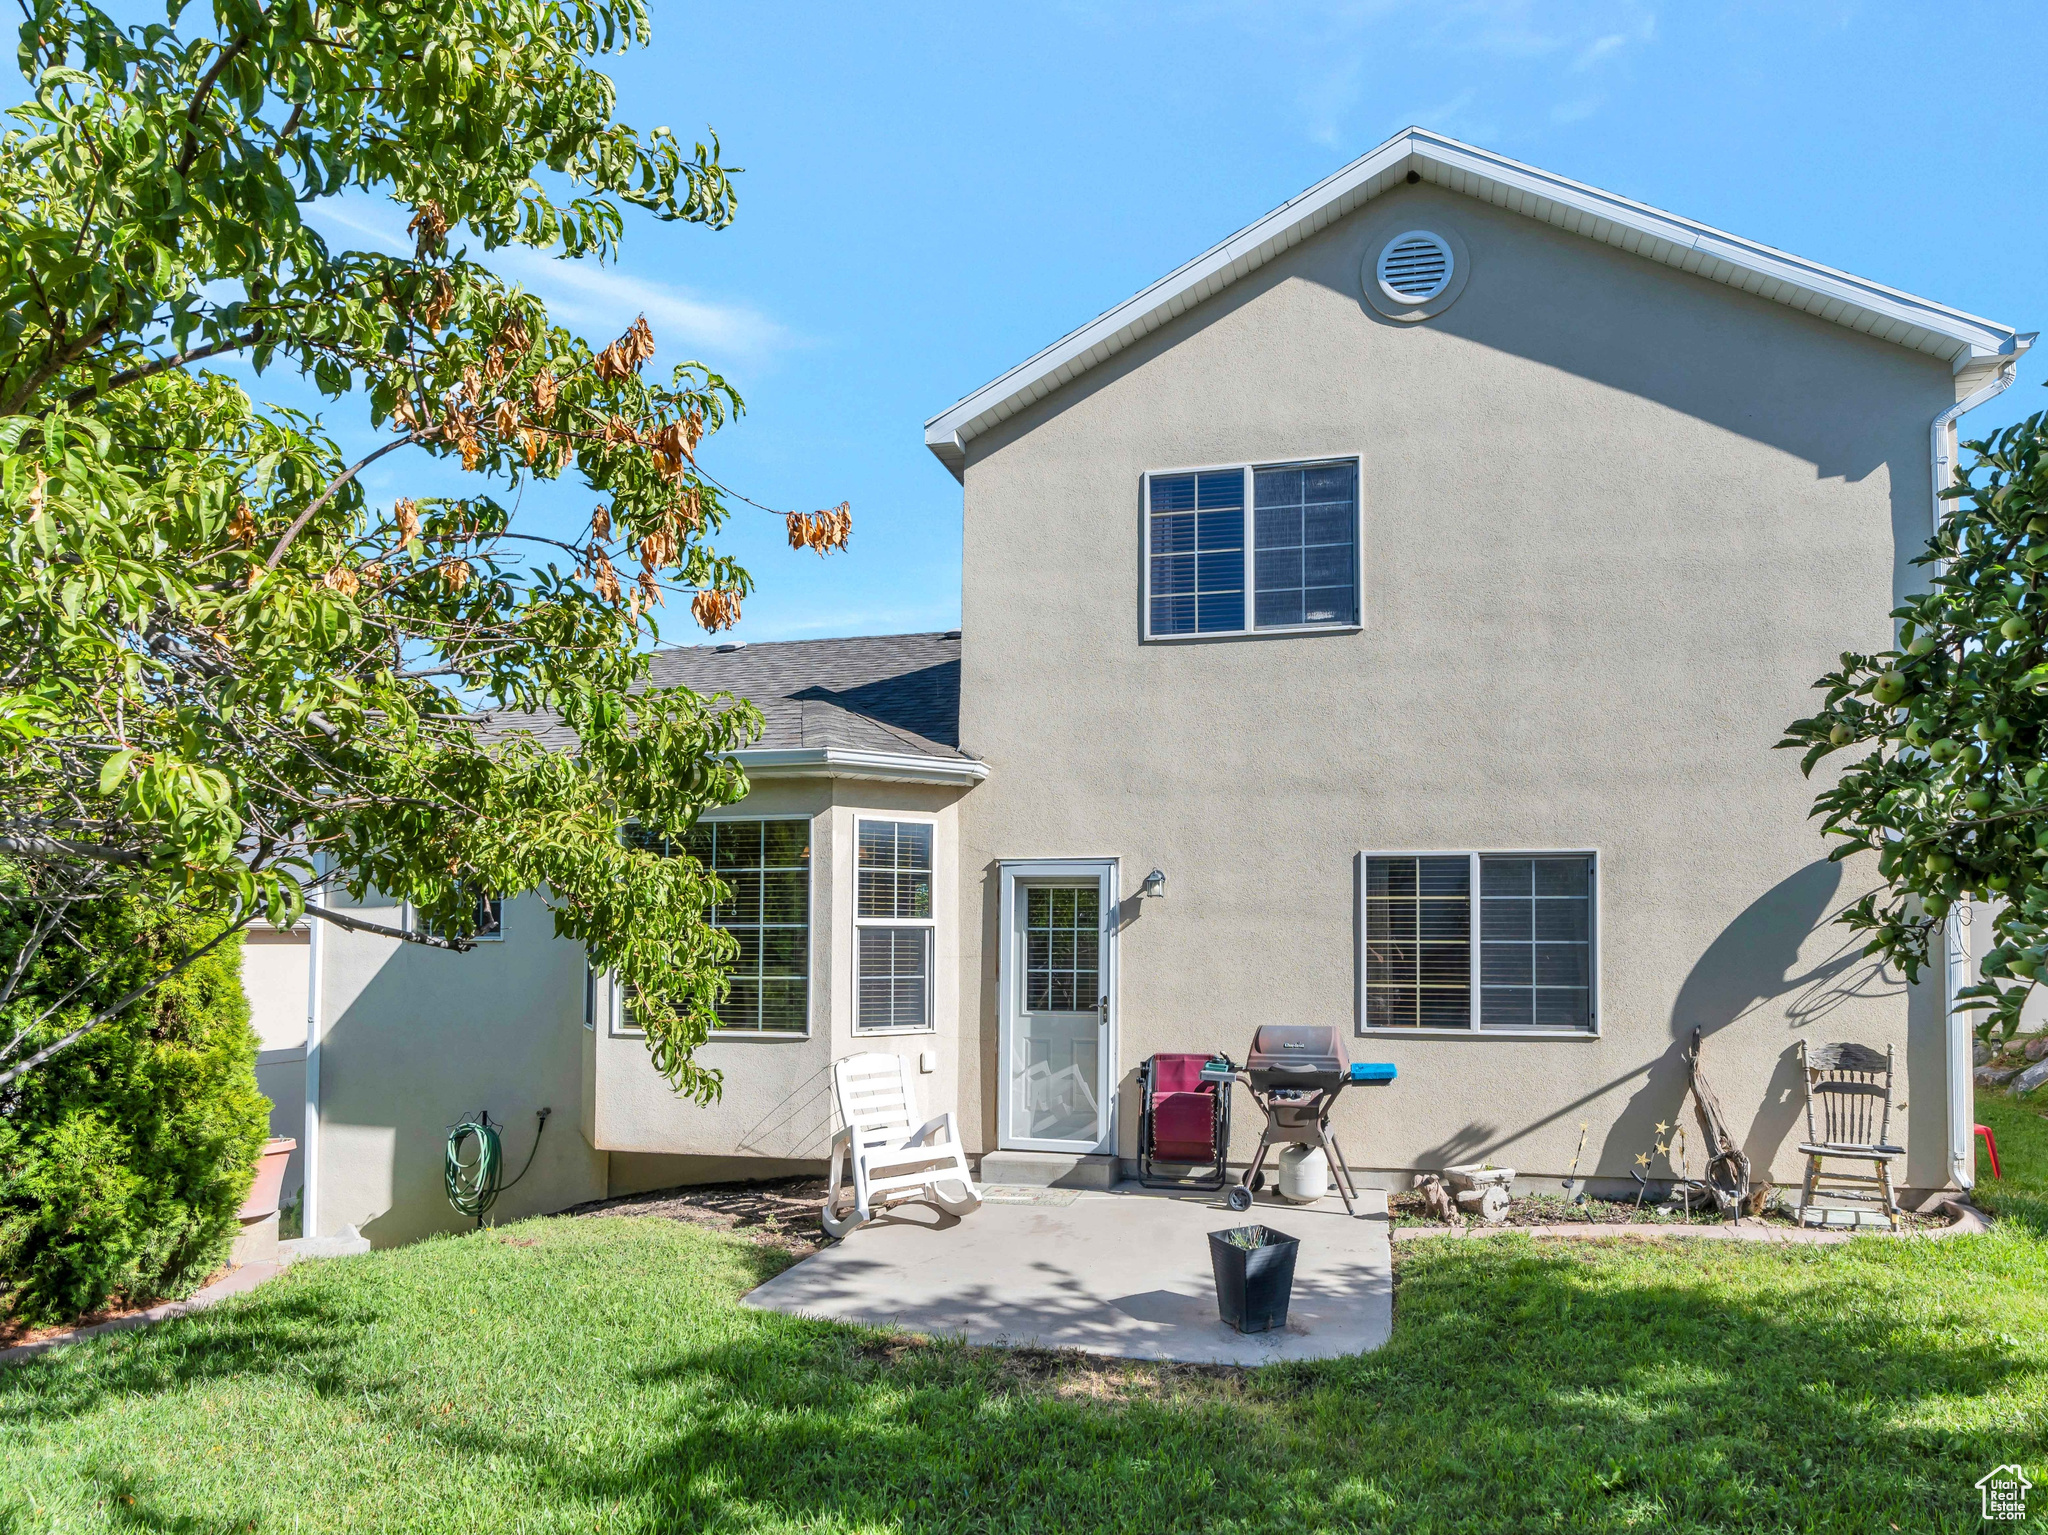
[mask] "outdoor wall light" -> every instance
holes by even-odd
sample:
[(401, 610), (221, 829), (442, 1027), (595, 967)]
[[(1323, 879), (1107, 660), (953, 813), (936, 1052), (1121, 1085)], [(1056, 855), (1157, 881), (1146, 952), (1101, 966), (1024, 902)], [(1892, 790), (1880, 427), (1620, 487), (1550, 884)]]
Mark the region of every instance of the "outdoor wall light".
[(1147, 897), (1162, 898), (1166, 896), (1166, 876), (1161, 869), (1155, 868), (1145, 878), (1142, 885), (1142, 895)]

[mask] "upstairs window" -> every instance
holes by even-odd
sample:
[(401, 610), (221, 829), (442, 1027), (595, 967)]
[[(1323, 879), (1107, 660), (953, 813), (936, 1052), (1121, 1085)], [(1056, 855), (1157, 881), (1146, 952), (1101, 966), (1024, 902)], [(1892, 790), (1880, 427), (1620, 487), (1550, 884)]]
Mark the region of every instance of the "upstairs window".
[(1145, 476), (1145, 637), (1158, 639), (1355, 626), (1359, 621), (1359, 509), (1357, 460), (1235, 467)]
[(1590, 1033), (1596, 1028), (1595, 929), (1595, 868), (1592, 854), (1485, 854), (1366, 855), (1362, 968), (1364, 1025), (1370, 1030), (1447, 1030), (1516, 1033)]

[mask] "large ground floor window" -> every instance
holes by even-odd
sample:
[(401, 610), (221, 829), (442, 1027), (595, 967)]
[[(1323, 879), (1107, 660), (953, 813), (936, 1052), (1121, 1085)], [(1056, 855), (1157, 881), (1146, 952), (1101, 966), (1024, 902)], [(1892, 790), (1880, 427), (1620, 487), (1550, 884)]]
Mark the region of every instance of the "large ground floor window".
[(1597, 1026), (1595, 931), (1595, 857), (1588, 853), (1367, 854), (1364, 859), (1363, 1008), (1365, 1028), (1518, 1032), (1592, 1032)]
[[(809, 1006), (811, 822), (806, 818), (700, 820), (680, 845), (715, 874), (728, 890), (707, 915), (712, 924), (732, 935), (740, 950), (728, 970), (729, 990), (718, 1010), (720, 1032), (799, 1035), (807, 1031)], [(677, 849), (665, 839), (628, 827), (627, 836), (636, 845), (668, 853)]]

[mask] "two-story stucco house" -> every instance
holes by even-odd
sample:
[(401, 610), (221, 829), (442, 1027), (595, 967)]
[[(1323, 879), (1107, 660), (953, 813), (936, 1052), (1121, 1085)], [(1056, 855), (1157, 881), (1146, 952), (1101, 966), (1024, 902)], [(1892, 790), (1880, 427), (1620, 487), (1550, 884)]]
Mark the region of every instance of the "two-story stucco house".
[(743, 957), (722, 1031), (703, 1052), (727, 1085), (710, 1108), (679, 1101), (652, 1069), (615, 996), (528, 896), (503, 903), (503, 941), (457, 957), (326, 931), (315, 936), (304, 1124), (313, 1230), (356, 1224), (384, 1242), (459, 1223), (440, 1198), (440, 1137), (454, 1119), (488, 1107), (521, 1159), (539, 1106), (558, 1115), (507, 1215), (640, 1188), (820, 1167), (832, 1127), (829, 1063), (865, 1048), (913, 1057), (928, 1111), (951, 1107), (992, 1181), (1107, 1178), (1136, 1156), (1135, 1069), (1153, 1051), (1244, 1048), (1261, 1022), (1341, 1024), (1355, 1058), (1395, 1062), (1395, 1086), (1342, 1099), (1338, 1129), (1352, 1161), (1381, 1182), (1484, 1155), (1540, 1182), (1568, 1172), (1586, 1126), (1583, 1172), (1619, 1181), (1684, 1102), (1683, 1043), (1698, 1026), (1721, 1102), (1759, 1169), (1796, 1181), (1797, 1041), (1847, 1039), (1896, 1048), (1909, 1187), (1969, 1182), (1968, 1031), (1938, 974), (1915, 989), (1870, 963), (1831, 915), (1875, 882), (1865, 863), (1832, 864), (1807, 813), (1815, 788), (1773, 744), (1842, 649), (1881, 649), (1935, 515), (1960, 413), (2005, 385), (2029, 336), (1416, 129), (1400, 135), (932, 419), (925, 441), (965, 490), (960, 632), (665, 651), (656, 678), (746, 693), (767, 712), (748, 799), (700, 826), (696, 847), (728, 876)]

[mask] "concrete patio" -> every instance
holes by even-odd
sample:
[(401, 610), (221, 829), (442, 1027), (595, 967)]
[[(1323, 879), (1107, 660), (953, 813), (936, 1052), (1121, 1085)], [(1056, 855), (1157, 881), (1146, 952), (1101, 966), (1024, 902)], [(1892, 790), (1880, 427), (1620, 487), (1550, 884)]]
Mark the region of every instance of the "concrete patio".
[[(1390, 1232), (1383, 1192), (1363, 1189), (1355, 1220), (1333, 1196), (1313, 1206), (1282, 1206), (1264, 1198), (1244, 1216), (1229, 1212), (1219, 1195), (1173, 1195), (1128, 1184), (1109, 1192), (989, 1188), (983, 1208), (959, 1221), (922, 1205), (902, 1206), (793, 1266), (744, 1297), (746, 1305), (793, 1314), (957, 1337), (976, 1344), (1069, 1348), (1115, 1357), (1248, 1366), (1350, 1355), (1386, 1343), (1392, 1323)], [(1206, 1233), (1254, 1222), (1267, 1223), (1301, 1240), (1288, 1326), (1283, 1330), (1241, 1336), (1218, 1319)]]

